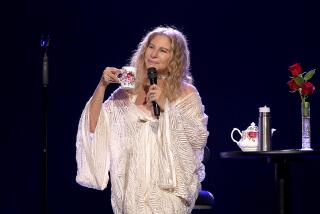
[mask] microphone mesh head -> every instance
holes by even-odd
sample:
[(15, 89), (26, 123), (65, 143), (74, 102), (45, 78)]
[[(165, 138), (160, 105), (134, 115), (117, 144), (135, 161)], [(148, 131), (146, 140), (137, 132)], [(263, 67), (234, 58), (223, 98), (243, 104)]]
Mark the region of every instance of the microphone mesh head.
[(157, 78), (157, 72), (156, 68), (152, 67), (151, 67), (149, 68), (148, 69), (148, 77), (149, 79), (153, 79)]

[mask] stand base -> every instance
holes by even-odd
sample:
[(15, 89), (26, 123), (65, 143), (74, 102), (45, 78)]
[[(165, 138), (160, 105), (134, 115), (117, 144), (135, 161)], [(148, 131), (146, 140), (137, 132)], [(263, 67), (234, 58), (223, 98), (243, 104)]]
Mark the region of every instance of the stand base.
[(311, 148), (301, 148), (300, 151), (313, 151), (313, 149)]

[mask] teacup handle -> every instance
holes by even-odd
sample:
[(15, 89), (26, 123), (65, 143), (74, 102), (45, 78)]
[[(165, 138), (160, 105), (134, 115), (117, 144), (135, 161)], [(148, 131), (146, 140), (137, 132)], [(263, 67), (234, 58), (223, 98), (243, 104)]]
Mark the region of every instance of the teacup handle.
[(239, 143), (239, 141), (235, 140), (233, 136), (233, 134), (236, 130), (240, 135), (242, 137), (241, 131), (237, 128), (233, 128), (233, 130), (231, 132), (231, 139), (234, 141), (232, 142)]

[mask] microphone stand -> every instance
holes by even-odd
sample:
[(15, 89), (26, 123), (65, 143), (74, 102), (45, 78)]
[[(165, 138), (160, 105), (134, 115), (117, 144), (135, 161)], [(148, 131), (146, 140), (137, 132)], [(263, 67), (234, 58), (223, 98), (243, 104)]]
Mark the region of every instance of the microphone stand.
[(42, 203), (42, 213), (47, 214), (48, 212), (48, 55), (47, 55), (49, 43), (49, 35), (45, 36), (42, 36), (40, 44), (43, 51), (42, 68), (42, 75), (43, 107), (43, 143), (42, 147), (43, 163), (43, 178), (42, 185), (43, 183), (42, 192), (43, 196), (42, 197), (43, 202)]

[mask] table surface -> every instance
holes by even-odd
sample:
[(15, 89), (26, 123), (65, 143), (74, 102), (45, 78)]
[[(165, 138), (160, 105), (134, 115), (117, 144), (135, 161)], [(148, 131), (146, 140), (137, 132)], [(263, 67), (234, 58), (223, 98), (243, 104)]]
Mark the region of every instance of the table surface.
[(275, 171), (275, 181), (277, 196), (277, 203), (278, 209), (277, 214), (289, 214), (289, 200), (288, 195), (289, 193), (287, 185), (288, 174), (287, 170), (287, 164), (288, 160), (303, 159), (320, 159), (320, 151), (317, 150), (315, 151), (287, 150), (273, 150), (271, 151), (249, 151), (251, 152), (235, 151), (221, 152), (220, 155), (223, 158), (236, 159), (234, 158), (245, 159), (266, 159), (270, 160), (274, 163)]
[(306, 151), (291, 149), (293, 150), (282, 150), (262, 151), (251, 151), (247, 152), (239, 151), (233, 151), (221, 152), (220, 155), (223, 158), (246, 158), (244, 157), (251, 158), (259, 158), (263, 157), (278, 158), (276, 157), (283, 158), (293, 158), (297, 157), (297, 158), (301, 157), (312, 158), (320, 158), (320, 151)]

